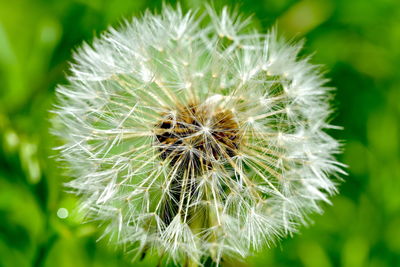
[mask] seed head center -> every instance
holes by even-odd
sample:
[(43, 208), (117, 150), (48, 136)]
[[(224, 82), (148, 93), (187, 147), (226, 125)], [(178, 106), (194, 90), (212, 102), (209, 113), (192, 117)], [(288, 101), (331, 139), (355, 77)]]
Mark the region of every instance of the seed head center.
[(205, 166), (208, 170), (214, 163), (218, 163), (236, 155), (238, 150), (240, 137), (239, 126), (232, 111), (217, 107), (192, 104), (180, 107), (174, 112), (164, 115), (161, 121), (156, 127), (156, 138), (160, 148), (160, 157), (168, 162), (172, 166), (180, 164), (179, 168), (185, 168), (189, 166), (200, 169)]

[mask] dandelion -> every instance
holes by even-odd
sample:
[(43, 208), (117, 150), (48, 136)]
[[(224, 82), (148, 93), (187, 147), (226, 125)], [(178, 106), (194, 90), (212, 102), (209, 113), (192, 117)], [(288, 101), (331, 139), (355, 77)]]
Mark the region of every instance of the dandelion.
[(339, 152), (339, 144), (324, 131), (334, 127), (327, 122), (331, 113), (329, 88), (325, 87), (326, 80), (316, 66), (310, 64), (308, 58), (299, 58), (300, 44), (290, 44), (277, 37), (274, 31), (263, 34), (248, 29), (249, 20), (231, 13), (225, 7), (220, 14), (209, 8), (206, 17), (165, 6), (159, 15), (145, 13), (142, 18), (127, 22), (118, 30), (112, 28), (90, 45), (85, 44), (76, 52), (68, 85), (57, 87), (57, 99), (55, 131), (65, 143), (59, 149), (74, 179), (67, 184), (81, 198), (82, 208), (89, 218), (105, 224), (105, 233), (118, 243), (137, 251), (139, 255), (150, 250), (168, 258), (179, 264), (202, 264), (210, 259), (218, 264), (226, 257), (243, 257), (295, 231), (301, 225), (307, 222), (307, 215), (312, 212), (321, 212), (320, 201), (329, 202), (328, 197), (336, 192), (336, 185), (328, 176), (343, 173), (341, 164), (336, 161), (333, 155)]

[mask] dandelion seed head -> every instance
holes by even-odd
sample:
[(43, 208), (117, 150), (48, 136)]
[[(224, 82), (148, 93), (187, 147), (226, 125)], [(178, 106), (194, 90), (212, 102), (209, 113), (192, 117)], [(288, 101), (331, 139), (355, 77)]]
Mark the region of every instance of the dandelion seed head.
[(111, 28), (90, 45), (85, 44), (75, 53), (68, 84), (57, 87), (57, 98), (55, 132), (65, 143), (58, 148), (74, 179), (67, 184), (81, 199), (81, 209), (88, 217), (107, 225), (104, 234), (118, 243), (137, 251), (138, 256), (150, 249), (179, 263), (190, 261), (200, 264), (210, 258), (218, 264), (225, 257), (244, 257), (296, 231), (298, 226), (307, 222), (307, 215), (313, 212), (321, 212), (320, 202), (329, 202), (329, 196), (336, 193), (336, 182), (329, 177), (343, 173), (343, 165), (335, 160), (334, 155), (340, 152), (340, 144), (324, 131), (334, 127), (327, 122), (331, 114), (329, 103), (331, 89), (324, 86), (326, 80), (315, 66), (306, 58), (299, 58), (300, 44), (287, 43), (272, 31), (266, 34), (246, 30), (250, 21), (224, 8), (219, 14), (209, 6), (205, 16), (165, 6), (159, 15), (146, 12), (141, 18), (126, 22), (118, 29)]

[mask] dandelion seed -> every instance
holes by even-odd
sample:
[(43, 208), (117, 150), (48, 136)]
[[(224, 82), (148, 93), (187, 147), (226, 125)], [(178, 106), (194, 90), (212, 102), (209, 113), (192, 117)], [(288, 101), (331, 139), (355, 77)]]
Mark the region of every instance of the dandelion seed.
[(207, 27), (199, 25), (208, 19), (165, 6), (160, 16), (146, 12), (141, 19), (133, 19), (118, 30), (111, 29), (93, 42), (92, 46), (84, 45), (77, 51), (68, 85), (58, 87), (55, 132), (65, 143), (59, 150), (74, 177), (68, 184), (82, 200), (82, 208), (90, 218), (107, 223), (105, 234), (116, 238), (117, 242), (137, 250), (139, 255), (151, 249), (181, 264), (189, 262), (200, 264), (210, 259), (218, 264), (226, 257), (244, 257), (292, 232), (306, 220), (307, 214), (320, 211), (320, 201), (329, 202), (329, 196), (336, 192), (335, 184), (328, 176), (342, 173), (343, 165), (336, 161), (333, 155), (339, 152), (339, 143), (323, 131), (333, 127), (326, 122), (331, 112), (328, 102), (330, 89), (324, 86), (326, 81), (317, 68), (298, 56), (301, 45), (288, 43), (277, 37), (274, 31), (264, 34), (246, 31), (249, 20), (230, 14), (225, 7), (220, 15), (208, 7), (208, 14), (211, 21)]

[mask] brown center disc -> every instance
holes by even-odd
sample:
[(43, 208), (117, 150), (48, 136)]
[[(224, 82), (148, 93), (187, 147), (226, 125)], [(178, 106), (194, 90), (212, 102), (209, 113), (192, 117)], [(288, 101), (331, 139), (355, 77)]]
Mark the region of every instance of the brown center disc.
[(213, 109), (191, 104), (177, 109), (177, 112), (167, 114), (156, 127), (156, 137), (160, 147), (161, 158), (168, 161), (171, 166), (178, 164), (184, 169), (191, 161), (192, 167), (202, 167), (195, 169), (200, 169), (205, 166), (209, 169), (214, 162), (218, 162), (227, 158), (235, 155), (239, 145), (239, 135), (238, 124), (235, 119), (232, 111), (219, 108)]

